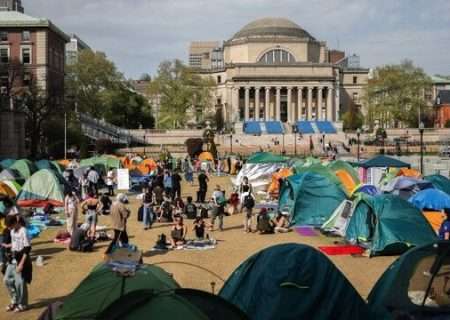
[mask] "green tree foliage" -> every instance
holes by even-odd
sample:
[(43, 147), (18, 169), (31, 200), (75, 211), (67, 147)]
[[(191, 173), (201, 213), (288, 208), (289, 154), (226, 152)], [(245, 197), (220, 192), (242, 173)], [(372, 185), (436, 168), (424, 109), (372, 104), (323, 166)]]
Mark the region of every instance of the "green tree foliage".
[(352, 102), (348, 110), (344, 113), (342, 118), (343, 120), (343, 127), (344, 131), (349, 130), (353, 131), (354, 130), (358, 130), (356, 129), (361, 128), (364, 122), (364, 117), (360, 110), (358, 106), (357, 106), (353, 103)]
[(156, 78), (151, 83), (149, 89), (150, 94), (160, 96), (160, 111), (158, 127), (165, 128), (184, 128), (189, 121), (188, 112), (194, 107), (199, 107), (203, 110), (207, 110), (211, 109), (211, 90), (213, 83), (211, 79), (206, 79), (193, 72), (178, 59), (173, 61), (165, 61), (160, 64)]
[(368, 111), (367, 124), (373, 126), (377, 120), (382, 127), (391, 126), (398, 127), (401, 123), (411, 127), (417, 127), (419, 120), (419, 111), (421, 117), (428, 112), (424, 94), (424, 90), (431, 85), (431, 80), (422, 69), (415, 66), (408, 59), (397, 65), (388, 65), (381, 67), (375, 69), (373, 78), (369, 80), (366, 98), (367, 99)]

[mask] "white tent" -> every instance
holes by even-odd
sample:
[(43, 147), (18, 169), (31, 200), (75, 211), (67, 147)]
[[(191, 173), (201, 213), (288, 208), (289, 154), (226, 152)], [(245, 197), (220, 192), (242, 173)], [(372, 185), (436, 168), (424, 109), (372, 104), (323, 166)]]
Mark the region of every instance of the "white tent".
[(348, 200), (344, 200), (335, 210), (328, 220), (321, 226), (321, 229), (324, 233), (344, 237), (346, 232), (347, 227), (353, 212), (353, 203)]
[(234, 186), (238, 187), (242, 181), (243, 177), (247, 177), (252, 185), (254, 191), (267, 191), (268, 186), (271, 182), (273, 173), (277, 172), (279, 169), (284, 167), (285, 165), (281, 163), (252, 163), (250, 164), (246, 164), (244, 165), (235, 179), (232, 179)]

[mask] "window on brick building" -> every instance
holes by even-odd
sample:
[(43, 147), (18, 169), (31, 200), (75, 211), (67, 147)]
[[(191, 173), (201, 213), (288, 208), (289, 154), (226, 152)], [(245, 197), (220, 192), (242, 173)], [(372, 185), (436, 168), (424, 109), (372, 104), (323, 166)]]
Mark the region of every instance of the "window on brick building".
[(24, 73), (23, 81), (23, 85), (26, 86), (30, 86), (31, 84), (31, 79), (32, 77), (30, 73), (26, 72), (27, 73)]
[(31, 35), (30, 31), (23, 31), (22, 34), (22, 41), (30, 41), (31, 39)]
[(0, 41), (8, 41), (8, 32), (4, 31), (1, 31), (0, 34)]
[(22, 63), (25, 64), (30, 64), (32, 63), (31, 58), (31, 48), (26, 47), (22, 47), (21, 49), (22, 55), (21, 53)]
[(5, 47), (1, 47), (0, 50), (0, 63), (5, 64), (5, 63), (9, 63), (9, 48)]

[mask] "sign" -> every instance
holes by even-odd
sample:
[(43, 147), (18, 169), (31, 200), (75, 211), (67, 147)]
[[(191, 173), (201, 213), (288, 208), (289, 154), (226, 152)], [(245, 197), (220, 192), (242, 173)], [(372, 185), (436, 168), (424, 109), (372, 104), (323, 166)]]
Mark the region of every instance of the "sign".
[(129, 169), (117, 169), (117, 178), (118, 190), (129, 190), (130, 186)]

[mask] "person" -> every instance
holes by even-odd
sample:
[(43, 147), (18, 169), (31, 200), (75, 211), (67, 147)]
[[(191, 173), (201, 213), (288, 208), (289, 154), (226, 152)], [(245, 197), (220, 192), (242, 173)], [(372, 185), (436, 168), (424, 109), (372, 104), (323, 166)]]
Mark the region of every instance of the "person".
[(31, 244), (26, 231), (24, 218), (21, 216), (15, 215), (6, 217), (6, 225), (10, 231), (11, 239), (11, 243), (7, 244), (3, 243), (3, 248), (11, 248), (11, 256), (7, 265), (4, 277), (4, 282), (10, 296), (11, 302), (6, 309), (8, 311), (21, 312), (26, 310), (28, 303), (28, 297), (27, 284), (30, 284), (32, 279), (32, 265), (30, 257), (31, 248)]
[(114, 236), (112, 241), (106, 252), (107, 254), (112, 252), (113, 247), (118, 244), (117, 243), (119, 240), (122, 245), (127, 245), (129, 240), (127, 232), (127, 221), (130, 215), (130, 211), (126, 205), (128, 204), (128, 199), (125, 194), (119, 193), (116, 198), (116, 200), (113, 204), (111, 208), (111, 215), (110, 213), (111, 221), (111, 226), (114, 232)]
[(171, 174), (169, 170), (165, 170), (165, 172), (163, 178), (164, 191), (169, 195), (173, 195), (172, 194), (173, 183)]
[(197, 216), (197, 208), (193, 202), (193, 200), (191, 196), (188, 196), (186, 205), (184, 207), (183, 214), (189, 219), (195, 219)]
[(144, 230), (148, 230), (152, 226), (153, 218), (153, 201), (151, 193), (148, 192), (144, 194), (143, 199), (143, 218)]
[(194, 231), (195, 235), (197, 240), (201, 240), (205, 239), (205, 232), (206, 224), (202, 217), (200, 216), (198, 217), (196, 217), (194, 222), (192, 231)]
[(439, 230), (439, 238), (442, 240), (450, 240), (450, 208), (445, 208), (444, 211), (446, 215), (446, 218), (442, 223)]
[(91, 167), (88, 173), (87, 178), (89, 181), (89, 187), (90, 191), (94, 193), (97, 197), (98, 195), (98, 184), (100, 177), (94, 167)]
[(244, 232), (247, 233), (252, 232), (252, 231), (253, 209), (255, 204), (255, 201), (250, 191), (242, 194), (243, 200), (242, 206), (243, 208), (245, 220), (244, 218)]
[(184, 245), (185, 241), (185, 238), (187, 234), (187, 228), (184, 224), (183, 221), (183, 217), (179, 215), (175, 216), (175, 223), (171, 230), (171, 237), (170, 241), (173, 248)]
[(223, 227), (224, 209), (225, 203), (226, 205), (226, 200), (220, 186), (218, 185), (217, 185), (214, 192), (213, 191), (212, 200), (212, 208), (211, 223), (210, 230), (213, 231), (215, 225), (215, 221), (217, 217), (219, 221), (219, 230), (223, 232)]
[(257, 231), (261, 234), (270, 234), (274, 232), (274, 227), (271, 221), (270, 217), (268, 213), (267, 208), (261, 208), (261, 209), (257, 216)]
[[(6, 220), (6, 216), (5, 212), (0, 212), (0, 269), (2, 269), (5, 261), (4, 258), (4, 252), (2, 244), (4, 239), (4, 234), (7, 229), (5, 221)], [(3, 200), (3, 197), (0, 199)]]
[(176, 215), (180, 215), (184, 213), (185, 204), (181, 198), (175, 198), (174, 203), (174, 214)]
[(279, 211), (277, 215), (272, 221), (272, 225), (275, 233), (285, 233), (290, 231), (289, 226), (289, 222), (287, 216), (288, 218), (289, 213), (287, 212), (283, 212)]
[(153, 194), (156, 205), (161, 205), (164, 199), (164, 192), (163, 188), (159, 185), (156, 185), (153, 189)]
[(235, 164), (235, 171), (236, 175), (239, 174), (240, 170), (242, 169), (242, 165), (240, 160), (237, 160)]
[(173, 221), (173, 207), (172, 200), (169, 195), (166, 192), (164, 195), (164, 199), (161, 204), (160, 209), (160, 213), (158, 217), (158, 222), (169, 222)]
[(239, 202), (239, 197), (238, 193), (234, 192), (232, 193), (231, 193), (229, 198), (228, 201), (229, 206), (228, 209), (228, 214), (231, 215), (238, 213), (238, 209), (240, 201)]
[(199, 186), (199, 190), (197, 193), (197, 202), (200, 203), (204, 203), (205, 201), (206, 194), (207, 192), (209, 179), (203, 170), (202, 170), (198, 176)]
[(241, 196), (245, 193), (249, 193), (252, 194), (253, 192), (253, 188), (251, 184), (250, 185), (249, 180), (247, 176), (244, 176), (241, 183), (239, 187), (239, 194), (241, 202), (243, 201), (243, 197)]
[(87, 198), (89, 191), (89, 182), (87, 173), (84, 173), (80, 178), (79, 183), (81, 191), (81, 199), (83, 200), (87, 199)]
[(98, 218), (97, 219), (97, 214), (99, 213), (101, 208), (100, 201), (96, 198), (94, 193), (91, 190), (88, 194), (88, 198), (81, 204), (81, 208), (86, 216), (85, 217), (85, 223), (90, 226), (89, 227), (88, 236), (91, 240), (95, 240), (96, 227)]
[(193, 185), (193, 168), (191, 163), (187, 157), (184, 161), (183, 168), (184, 173), (185, 177), (185, 180), (192, 185)]
[(172, 176), (172, 199), (181, 198), (181, 184), (182, 178), (179, 173), (176, 169)]
[(105, 192), (105, 193), (102, 194), (99, 200), (101, 204), (101, 214), (104, 215), (109, 215), (112, 203), (112, 202), (108, 194), (110, 194)]
[(106, 180), (106, 184), (108, 189), (109, 195), (110, 196), (114, 196), (114, 189), (115, 175), (113, 170), (111, 168), (107, 173)]
[(71, 236), (73, 233), (77, 225), (79, 200), (74, 191), (71, 191), (66, 195), (64, 203), (65, 205), (66, 225), (67, 231)]

